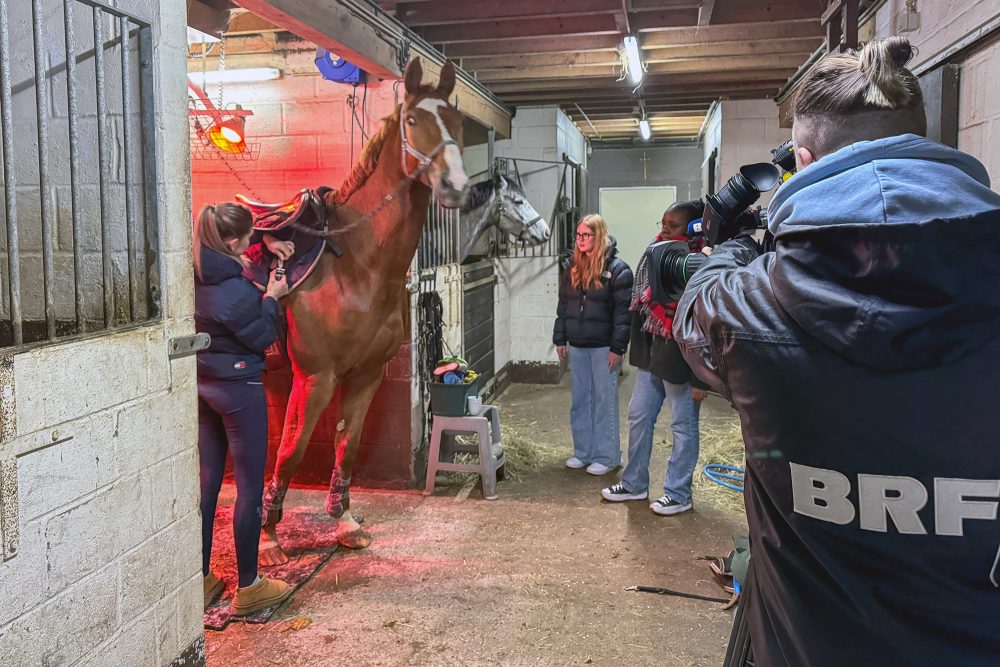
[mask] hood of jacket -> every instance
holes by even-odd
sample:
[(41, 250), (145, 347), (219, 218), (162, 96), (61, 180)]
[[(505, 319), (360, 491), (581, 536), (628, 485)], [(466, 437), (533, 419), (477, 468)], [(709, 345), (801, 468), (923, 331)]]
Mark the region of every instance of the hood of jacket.
[(855, 364), (886, 371), (926, 368), (962, 358), (1000, 333), (1000, 196), (989, 188), (989, 176), (981, 163), (969, 155), (918, 136), (910, 134), (849, 145), (802, 170), (780, 187), (768, 207), (768, 225), (776, 240), (776, 255), (768, 276), (779, 304), (807, 333)]

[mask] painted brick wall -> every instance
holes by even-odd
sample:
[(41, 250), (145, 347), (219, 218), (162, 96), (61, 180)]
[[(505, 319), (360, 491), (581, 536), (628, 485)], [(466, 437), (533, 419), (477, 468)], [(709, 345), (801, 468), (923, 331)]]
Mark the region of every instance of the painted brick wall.
[[(356, 93), (358, 115), (365, 122), (367, 135), (379, 128), (382, 117), (391, 113), (395, 105), (392, 82), (370, 83), (367, 90), (366, 114), (360, 111), (365, 88), (354, 89), (349, 85), (332, 83), (318, 76), (289, 76), (273, 81), (240, 85), (228, 84), (224, 87), (225, 104), (237, 103), (255, 113), (246, 123), (247, 141), (260, 143), (260, 155), (257, 161), (216, 161), (196, 160), (192, 161), (192, 194), (194, 210), (199, 211), (205, 204), (231, 200), (237, 192), (265, 201), (283, 201), (302, 188), (324, 185), (336, 187), (344, 180), (352, 165), (352, 125), (353, 129), (353, 157), (357, 159), (364, 141), (348, 103), (349, 96)], [(209, 86), (206, 92), (213, 101), (217, 101), (217, 87)]]
[[(204, 663), (196, 411), (195, 358), (167, 359), (168, 338), (193, 332), (189, 180), (184, 70), (185, 6), (181, 0), (121, 0), (116, 5), (153, 23), (155, 31), (156, 104), (159, 181), (156, 194), (162, 219), (160, 244), (166, 320), (151, 326), (9, 354), (0, 363), (0, 538), (8, 551), (17, 536), (18, 550), (0, 559), (0, 665), (159, 665)], [(11, 31), (20, 41), (30, 30), (24, 20), (27, 3), (15, 3)], [(61, 6), (48, 2), (47, 35), (62, 35)], [(114, 133), (112, 162), (116, 179), (123, 155)], [(80, 141), (92, 145), (97, 125), (84, 122)], [(46, 46), (52, 66), (63, 60), (53, 39)], [(15, 114), (16, 136), (23, 140), (35, 128), (24, 125)], [(38, 227), (37, 203), (21, 221)], [(25, 284), (27, 297), (37, 300), (41, 284)], [(87, 183), (96, 183), (92, 160), (83, 174)], [(68, 182), (57, 169), (53, 177), (60, 188)], [(90, 15), (88, 6), (76, 7), (81, 20)], [(77, 39), (84, 39), (89, 22), (78, 27)], [(119, 120), (109, 118), (109, 127), (120, 128)]]

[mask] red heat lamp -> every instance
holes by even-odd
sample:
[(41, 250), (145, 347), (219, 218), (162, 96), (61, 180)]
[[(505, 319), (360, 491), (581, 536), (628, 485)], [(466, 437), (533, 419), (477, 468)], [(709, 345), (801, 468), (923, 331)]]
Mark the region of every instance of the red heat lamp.
[[(247, 152), (247, 145), (245, 139), (245, 119), (241, 116), (234, 116), (225, 120), (220, 120), (211, 126), (208, 131), (208, 137), (217, 148), (227, 153), (235, 154)], [(242, 111), (242, 107), (236, 104), (236, 110)]]

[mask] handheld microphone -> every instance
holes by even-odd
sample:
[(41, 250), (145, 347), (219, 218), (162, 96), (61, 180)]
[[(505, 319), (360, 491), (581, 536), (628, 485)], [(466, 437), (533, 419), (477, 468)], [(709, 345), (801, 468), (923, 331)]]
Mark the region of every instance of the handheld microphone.
[(698, 218), (693, 220), (688, 224), (687, 231), (689, 237), (697, 237), (703, 235), (702, 222), (702, 218)]

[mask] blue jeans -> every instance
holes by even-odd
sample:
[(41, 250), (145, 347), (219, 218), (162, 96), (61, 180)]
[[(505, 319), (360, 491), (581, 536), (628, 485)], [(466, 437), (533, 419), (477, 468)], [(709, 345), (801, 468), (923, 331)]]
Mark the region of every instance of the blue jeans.
[(649, 488), (648, 466), (652, 449), (655, 422), (665, 399), (670, 407), (673, 446), (664, 481), (664, 495), (684, 505), (691, 501), (691, 486), (700, 448), (698, 424), (700, 403), (691, 399), (690, 384), (676, 385), (659, 379), (644, 371), (639, 371), (629, 406), (630, 427), (628, 449), (628, 461), (623, 473), (621, 483), (631, 493), (638, 493)]
[(608, 364), (610, 348), (580, 348), (569, 345), (568, 352), (570, 365), (572, 400), (570, 415), (571, 427), (574, 444), (574, 456), (585, 463), (599, 463), (612, 468), (621, 465), (621, 452), (617, 390), (617, 380), (621, 368), (609, 369)]
[(622, 474), (621, 483), (631, 493), (640, 493), (648, 489), (649, 483), (648, 467), (652, 449), (655, 424), (665, 398), (664, 383), (650, 374), (648, 370), (638, 370), (628, 408), (629, 429), (627, 462)]
[(248, 586), (256, 579), (265, 464), (267, 455), (267, 408), (264, 388), (259, 380), (229, 380), (198, 378), (199, 408), (199, 440), (201, 491), (201, 508), (203, 527), (203, 574), (208, 575), (216, 507), (225, 469), (227, 453), (232, 456), (237, 495), (233, 516), (233, 527), (240, 587)]

